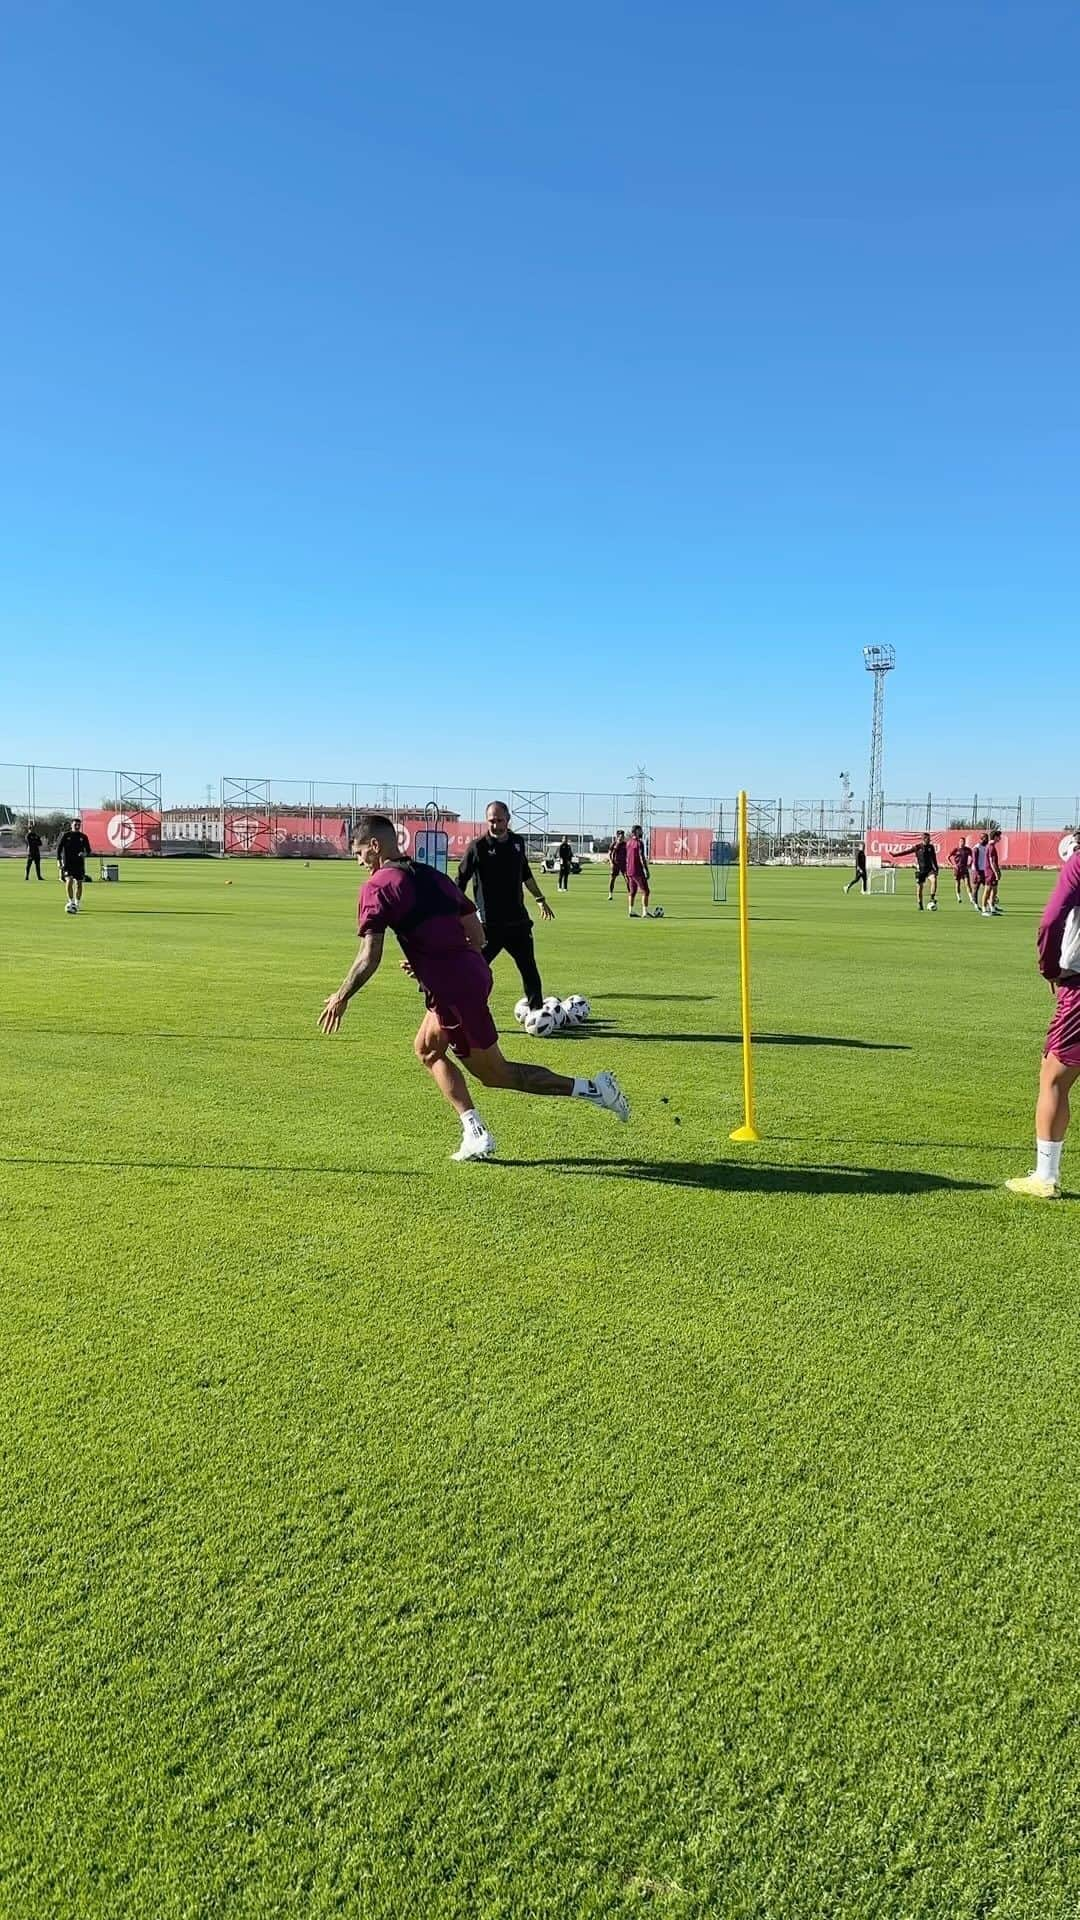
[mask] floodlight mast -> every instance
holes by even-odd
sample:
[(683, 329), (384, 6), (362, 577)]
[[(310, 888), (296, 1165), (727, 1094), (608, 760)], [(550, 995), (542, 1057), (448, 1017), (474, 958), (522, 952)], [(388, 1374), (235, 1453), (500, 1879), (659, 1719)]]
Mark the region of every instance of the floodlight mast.
[(884, 794), (883, 790), (884, 704), (885, 677), (895, 666), (895, 648), (889, 644), (865, 646), (863, 650), (865, 668), (874, 678), (870, 757), (867, 796), (867, 828), (883, 826)]

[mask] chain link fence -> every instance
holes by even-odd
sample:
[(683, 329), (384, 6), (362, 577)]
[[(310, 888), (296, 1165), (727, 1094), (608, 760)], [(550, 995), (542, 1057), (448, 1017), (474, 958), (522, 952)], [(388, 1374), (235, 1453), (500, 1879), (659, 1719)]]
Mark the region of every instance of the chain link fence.
[[(365, 810), (383, 811), (397, 821), (406, 845), (430, 808), (438, 808), (453, 858), (483, 825), (486, 806), (494, 797), (506, 801), (533, 854), (541, 857), (567, 838), (578, 857), (604, 856), (615, 833), (641, 823), (647, 831), (652, 857), (663, 862), (706, 864), (718, 848), (735, 846), (735, 792), (720, 797), (656, 792), (644, 778), (628, 791), (538, 789), (527, 785), (283, 780), (259, 776), (225, 775), (188, 804), (162, 804), (160, 776), (90, 768), (0, 764), (0, 848), (20, 843), (28, 819), (36, 819), (48, 843), (73, 814), (99, 809), (111, 817), (149, 818), (160, 813), (160, 849), (166, 853), (259, 853), (287, 857), (340, 857), (347, 854), (352, 823)], [(753, 799), (750, 803), (750, 856), (755, 863), (796, 864), (848, 863), (867, 832), (864, 811), (850, 800)], [(1003, 798), (975, 793), (946, 799), (935, 794), (884, 802), (881, 829), (896, 834), (999, 828), (1005, 833), (1061, 832), (1080, 824), (1080, 796)]]

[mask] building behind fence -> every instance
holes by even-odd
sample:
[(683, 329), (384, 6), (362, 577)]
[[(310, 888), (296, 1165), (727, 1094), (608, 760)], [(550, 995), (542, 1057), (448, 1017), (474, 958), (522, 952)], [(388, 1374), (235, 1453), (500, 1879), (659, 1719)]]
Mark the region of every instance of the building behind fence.
[[(641, 781), (629, 792), (562, 791), (490, 784), (469, 786), (311, 780), (295, 782), (226, 774), (199, 804), (163, 806), (160, 774), (0, 764), (0, 847), (19, 847), (28, 818), (36, 819), (49, 841), (75, 812), (81, 815), (95, 852), (236, 855), (318, 858), (347, 856), (352, 824), (364, 810), (382, 811), (396, 820), (404, 849), (409, 850), (430, 806), (438, 807), (452, 860), (460, 856), (468, 839), (483, 829), (485, 807), (493, 797), (506, 800), (534, 855), (567, 837), (579, 855), (604, 854), (614, 833), (640, 821), (648, 833), (652, 859), (661, 862), (705, 864), (717, 847), (732, 847), (735, 839), (736, 796), (657, 795)], [(882, 828), (867, 835), (864, 811), (849, 798), (813, 801), (751, 798), (750, 857), (757, 863), (800, 864), (847, 863), (864, 840), (873, 857), (883, 857), (926, 829), (948, 841), (950, 833), (1001, 828), (1010, 865), (1052, 865), (1051, 849), (1080, 819), (1080, 797), (1006, 799), (978, 794), (945, 799), (931, 793), (918, 799), (884, 801)]]

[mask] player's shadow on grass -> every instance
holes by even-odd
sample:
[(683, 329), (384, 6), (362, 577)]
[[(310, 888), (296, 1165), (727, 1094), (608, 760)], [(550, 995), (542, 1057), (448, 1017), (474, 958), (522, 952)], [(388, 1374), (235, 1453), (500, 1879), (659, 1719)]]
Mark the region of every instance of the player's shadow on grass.
[[(910, 1047), (903, 1043), (875, 1042), (853, 1037), (761, 1032), (754, 1032), (754, 1045), (814, 1047), (883, 1051), (911, 1051)], [(680, 1032), (640, 1033), (611, 1028), (607, 1037), (620, 1040), (650, 1042), (680, 1042), (684, 1043), (742, 1045), (742, 1036), (737, 1033), (700, 1033)], [(585, 1027), (581, 1031), (586, 1034), (590, 1029)]]
[(626, 993), (609, 993), (605, 992), (602, 997), (605, 1004), (609, 1001), (658, 1002), (702, 1003), (712, 1001), (717, 996), (704, 994)]
[(921, 1171), (826, 1164), (784, 1166), (733, 1160), (704, 1162), (615, 1159), (553, 1158), (529, 1162), (500, 1162), (504, 1165), (548, 1167), (551, 1171), (712, 1191), (845, 1195), (855, 1196), (918, 1195), (942, 1191), (989, 1191), (988, 1183), (954, 1178)]
[[(346, 1166), (318, 1164), (199, 1162), (182, 1159), (100, 1159), (56, 1156), (6, 1156), (0, 1156), (0, 1164), (18, 1167), (64, 1167), (98, 1171), (152, 1171), (183, 1173), (214, 1173), (332, 1175), (353, 1179), (365, 1175), (375, 1176), (375, 1170), (358, 1165)], [(402, 1169), (386, 1168), (378, 1170), (378, 1178), (413, 1178)]]

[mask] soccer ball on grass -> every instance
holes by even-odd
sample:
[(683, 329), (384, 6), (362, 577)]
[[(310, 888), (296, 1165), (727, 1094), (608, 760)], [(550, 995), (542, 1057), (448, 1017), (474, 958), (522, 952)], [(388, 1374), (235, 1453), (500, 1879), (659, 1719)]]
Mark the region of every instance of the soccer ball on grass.
[(528, 1011), (523, 1023), (526, 1033), (532, 1037), (541, 1038), (550, 1037), (556, 1030), (556, 1021), (552, 1012), (544, 1005), (537, 1009)]
[(530, 1011), (530, 1004), (527, 997), (522, 997), (516, 1004), (514, 1010), (514, 1018), (518, 1024), (524, 1025)]
[(589, 1019), (591, 1012), (591, 1005), (583, 995), (575, 994), (570, 996), (562, 1003), (567, 1022), (573, 1026), (583, 1025)]

